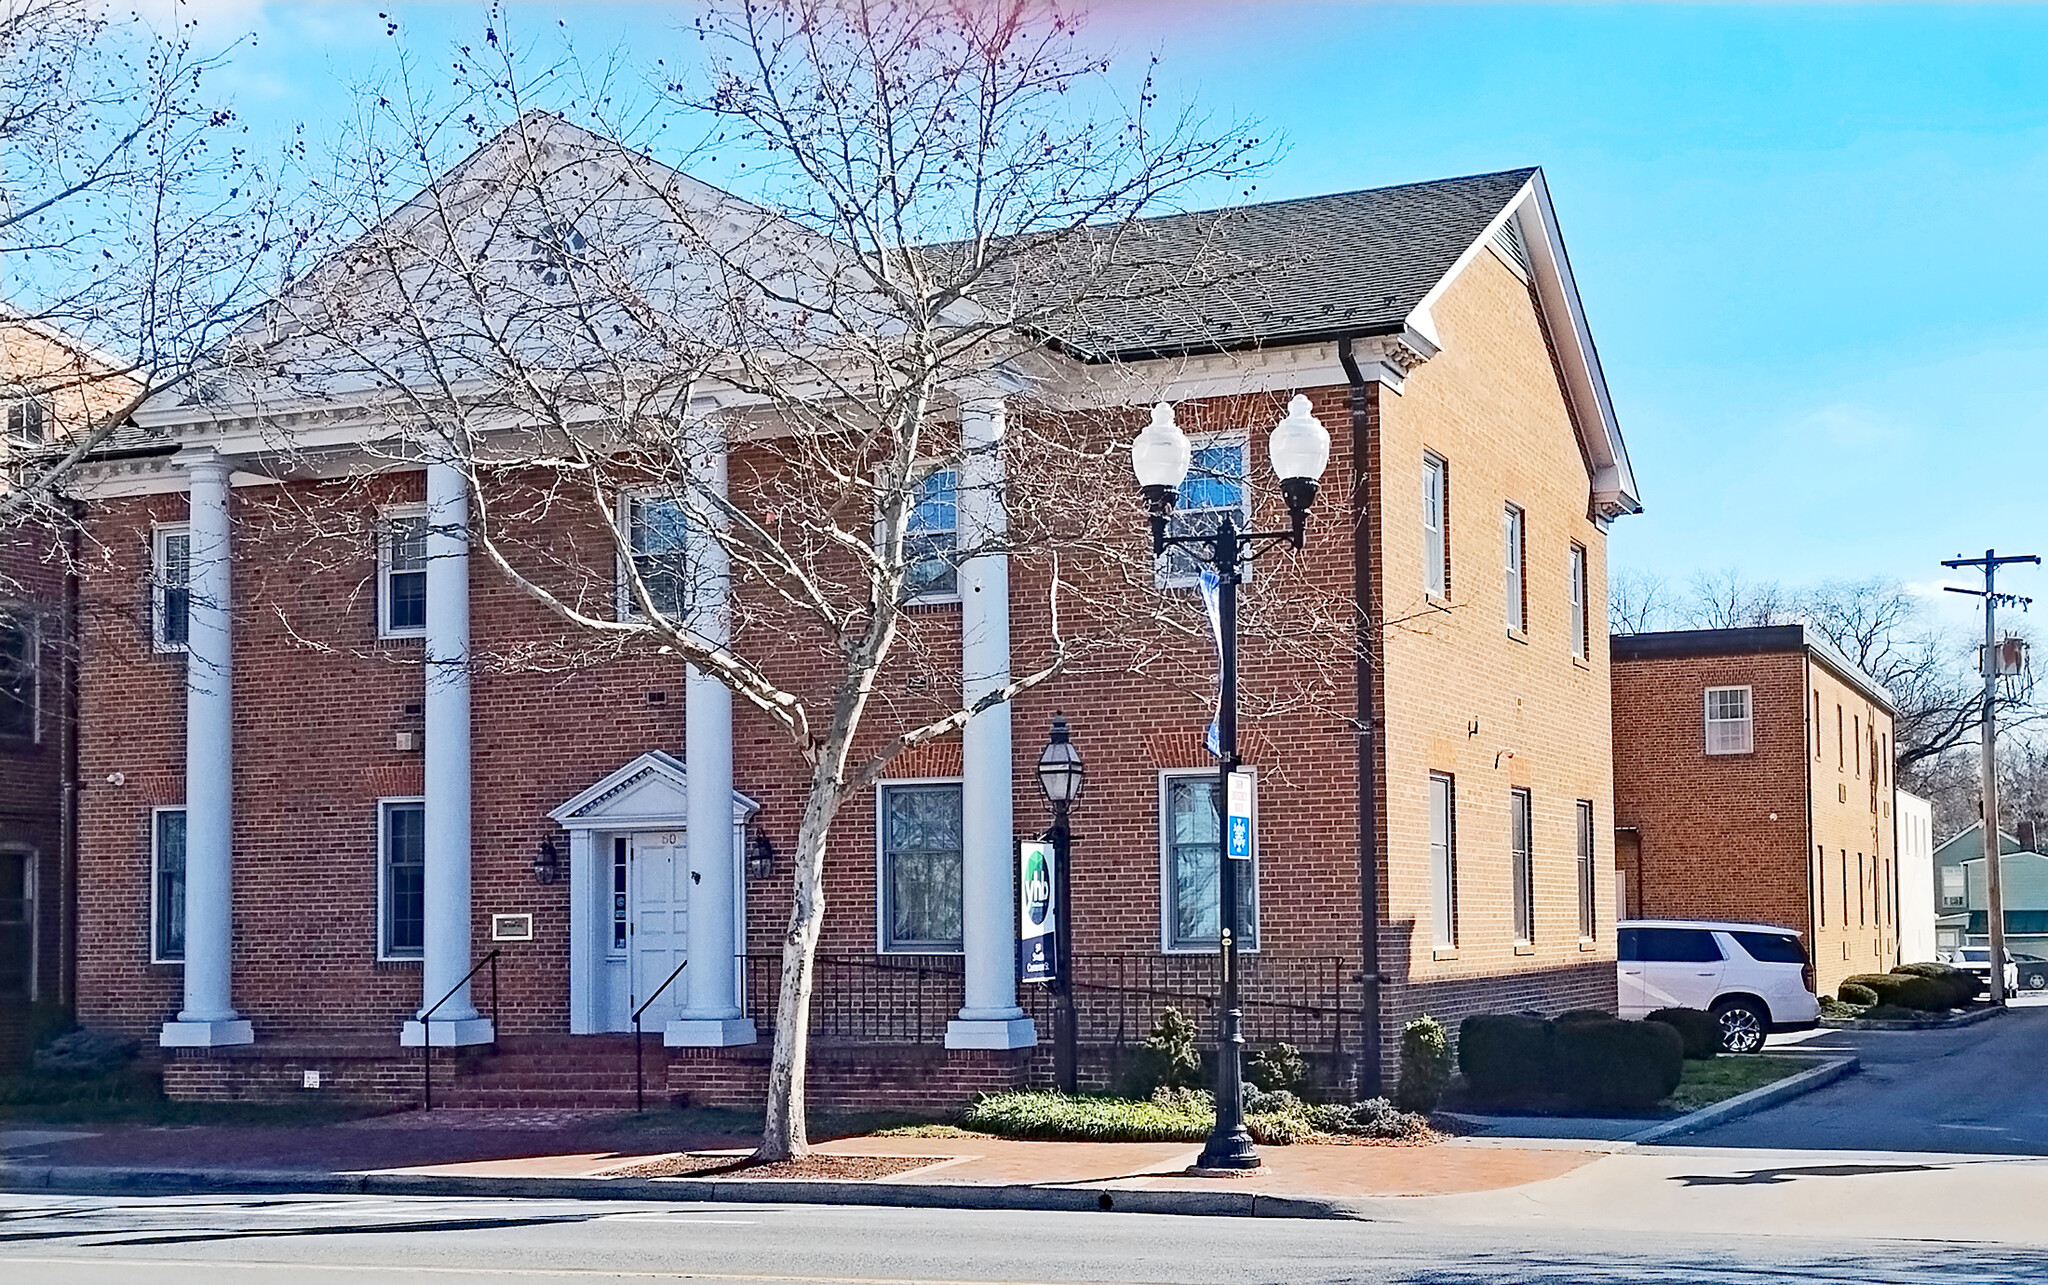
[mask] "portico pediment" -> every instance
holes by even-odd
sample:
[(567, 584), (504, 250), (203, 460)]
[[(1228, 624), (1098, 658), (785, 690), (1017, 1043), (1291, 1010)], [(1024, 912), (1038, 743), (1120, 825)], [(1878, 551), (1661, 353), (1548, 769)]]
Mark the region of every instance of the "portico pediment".
[[(687, 827), (688, 803), (686, 763), (658, 749), (638, 756), (549, 813), (549, 817), (568, 830), (605, 830), (626, 827)], [(732, 819), (735, 826), (743, 825), (760, 805), (749, 797), (734, 790), (732, 797)]]

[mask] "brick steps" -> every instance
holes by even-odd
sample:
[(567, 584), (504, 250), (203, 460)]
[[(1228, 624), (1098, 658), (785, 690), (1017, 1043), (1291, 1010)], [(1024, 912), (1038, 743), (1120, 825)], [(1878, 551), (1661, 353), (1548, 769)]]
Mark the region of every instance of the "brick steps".
[[(451, 1062), (452, 1079), (436, 1086), (436, 1102), (455, 1107), (631, 1109), (635, 1105), (633, 1040), (628, 1036), (530, 1036), (505, 1038), (495, 1053), (486, 1048), (465, 1050)], [(658, 1036), (643, 1041), (641, 1055), (647, 1101), (657, 1104), (667, 1100), (668, 1055)]]

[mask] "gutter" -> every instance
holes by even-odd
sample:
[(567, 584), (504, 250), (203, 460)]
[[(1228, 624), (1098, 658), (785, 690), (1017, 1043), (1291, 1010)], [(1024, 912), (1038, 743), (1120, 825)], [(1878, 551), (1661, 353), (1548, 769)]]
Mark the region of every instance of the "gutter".
[(1378, 812), (1379, 720), (1375, 705), (1377, 619), (1374, 608), (1369, 466), (1377, 398), (1374, 389), (1363, 378), (1353, 350), (1354, 334), (1337, 338), (1337, 353), (1348, 379), (1351, 440), (1354, 599), (1359, 621), (1355, 665), (1357, 752), (1357, 794), (1361, 927), (1362, 1032), (1358, 1084), (1361, 1098), (1383, 1095), (1379, 929), (1380, 899)]

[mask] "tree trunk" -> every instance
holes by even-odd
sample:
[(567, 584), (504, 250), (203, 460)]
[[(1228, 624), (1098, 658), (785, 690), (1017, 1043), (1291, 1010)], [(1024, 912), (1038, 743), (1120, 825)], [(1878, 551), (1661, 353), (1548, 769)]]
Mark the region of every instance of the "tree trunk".
[(793, 905), (782, 953), (781, 978), (767, 1092), (766, 1121), (757, 1159), (771, 1162), (809, 1154), (806, 1118), (806, 1080), (810, 1000), (813, 987), (815, 952), (824, 916), (823, 879), (826, 844), (838, 803), (834, 771), (821, 765), (814, 773), (793, 863)]

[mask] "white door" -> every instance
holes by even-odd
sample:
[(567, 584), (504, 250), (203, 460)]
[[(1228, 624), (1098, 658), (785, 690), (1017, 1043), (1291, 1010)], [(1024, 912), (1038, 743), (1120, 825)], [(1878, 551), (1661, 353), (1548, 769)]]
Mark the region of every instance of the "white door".
[[(689, 872), (686, 847), (682, 831), (640, 833), (632, 836), (629, 858), (629, 883), (633, 899), (629, 951), (633, 973), (631, 1007), (636, 1010), (646, 1003), (641, 1029), (659, 1031), (680, 1012), (685, 985), (682, 978), (668, 979), (687, 956)], [(665, 982), (670, 983), (650, 1005), (647, 998)]]

